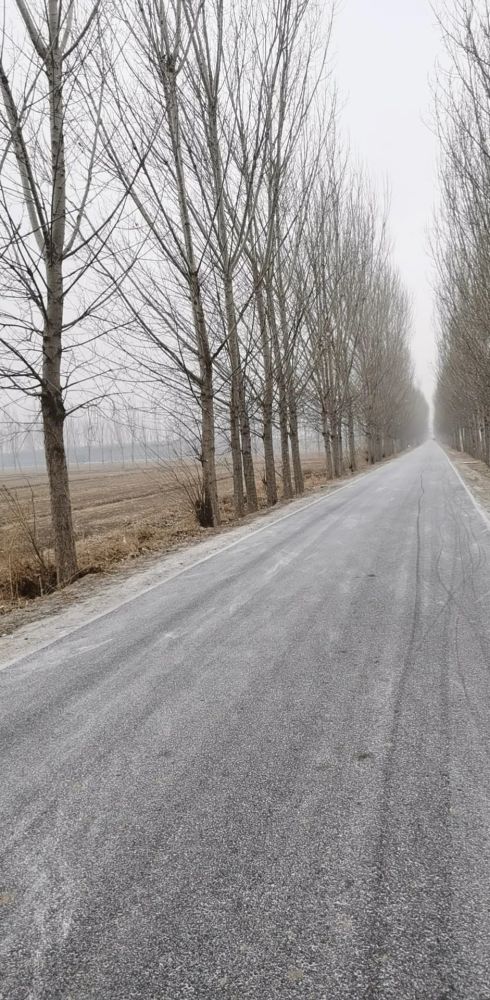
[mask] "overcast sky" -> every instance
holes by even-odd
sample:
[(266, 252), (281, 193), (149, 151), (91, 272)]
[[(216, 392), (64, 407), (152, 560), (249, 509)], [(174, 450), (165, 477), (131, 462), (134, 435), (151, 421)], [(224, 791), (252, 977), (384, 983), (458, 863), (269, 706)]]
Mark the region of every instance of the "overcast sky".
[(436, 194), (436, 170), (437, 144), (430, 128), (432, 97), (431, 86), (436, 60), (441, 51), (441, 40), (428, 0), (340, 0), (334, 37), (335, 75), (342, 98), (342, 121), (348, 132), (352, 152), (361, 159), (379, 185), (388, 184), (391, 198), (390, 226), (396, 261), (412, 298), (414, 311), (413, 350), (419, 384), (428, 396), (433, 390), (435, 353), (433, 309), (432, 274), (428, 237)]

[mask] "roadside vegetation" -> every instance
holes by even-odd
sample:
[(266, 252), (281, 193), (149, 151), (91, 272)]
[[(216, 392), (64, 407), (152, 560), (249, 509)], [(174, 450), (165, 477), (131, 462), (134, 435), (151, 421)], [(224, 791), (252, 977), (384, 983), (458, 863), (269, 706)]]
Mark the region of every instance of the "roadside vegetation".
[[(5, 9), (0, 62), (0, 380), (3, 425), (2, 457), (14, 454), (14, 439), (42, 441), (49, 496), (49, 529), (40, 530), (34, 493), (20, 499), (17, 486), (4, 490), (4, 508), (16, 515), (17, 532), (30, 543), (36, 589), (69, 583), (87, 567), (83, 535), (73, 511), (74, 455), (83, 428), (89, 452), (99, 434), (101, 456), (116, 436), (122, 453), (138, 439), (138, 449), (153, 461), (162, 435), (167, 441), (167, 476), (161, 492), (176, 496), (195, 530), (214, 527), (305, 492), (310, 468), (302, 440), (312, 436), (320, 442), (323, 479), (335, 479), (421, 441), (427, 433), (428, 405), (415, 385), (410, 350), (411, 304), (392, 260), (386, 209), (362, 169), (354, 166), (341, 140), (334, 82), (329, 68), (334, 5), (313, 0), (270, 0), (264, 5), (245, 0), (144, 0), (114, 4), (106, 0), (46, 0), (45, 4), (17, 0)], [(12, 594), (24, 587), (9, 571)], [(42, 565), (47, 546), (54, 568)]]

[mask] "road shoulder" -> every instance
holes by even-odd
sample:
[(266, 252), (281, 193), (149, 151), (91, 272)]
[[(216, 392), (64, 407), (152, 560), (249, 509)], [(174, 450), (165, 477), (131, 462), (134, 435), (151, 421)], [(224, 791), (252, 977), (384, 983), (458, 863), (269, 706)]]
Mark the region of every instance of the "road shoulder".
[(302, 497), (246, 517), (240, 524), (210, 532), (202, 540), (190, 542), (164, 554), (155, 555), (120, 568), (114, 574), (90, 575), (82, 578), (63, 590), (33, 601), (27, 606), (0, 618), (0, 670), (19, 658), (40, 649), (95, 619), (107, 614), (200, 562), (239, 542), (246, 537), (323, 500), (373, 474), (400, 455), (378, 465), (315, 490)]
[(490, 469), (484, 462), (480, 461), (465, 453), (446, 448), (445, 451), (450, 461), (457, 471), (478, 506), (484, 514), (490, 517)]

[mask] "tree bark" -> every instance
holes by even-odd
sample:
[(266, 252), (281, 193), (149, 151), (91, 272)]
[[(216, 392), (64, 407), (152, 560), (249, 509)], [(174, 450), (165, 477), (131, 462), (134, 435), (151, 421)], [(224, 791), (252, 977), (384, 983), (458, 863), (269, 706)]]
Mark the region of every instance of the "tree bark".
[(62, 53), (59, 44), (59, 30), (57, 4), (52, 2), (49, 6), (51, 50), (45, 61), (49, 90), (51, 166), (52, 189), (51, 222), (48, 245), (44, 248), (46, 275), (46, 310), (43, 338), (41, 405), (44, 444), (50, 495), (50, 503), (56, 568), (58, 585), (63, 586), (75, 578), (78, 572), (64, 435), (65, 410), (62, 395), (61, 376), (63, 316), (64, 305), (63, 260), (66, 220), (66, 171), (64, 142)]
[[(258, 505), (252, 449), (250, 423), (246, 398), (245, 383), (240, 353), (232, 279), (230, 273), (225, 273), (224, 280), (225, 305), (226, 311), (228, 344), (231, 367), (231, 398), (232, 420), (236, 422), (232, 430), (232, 449), (238, 447), (238, 454), (233, 454), (234, 490), (238, 507), (237, 513), (243, 514), (243, 494), (242, 461), (248, 513), (257, 511)], [(225, 267), (229, 267), (227, 247), (223, 247), (222, 251), (225, 257)], [(237, 425), (239, 429), (238, 438), (236, 433)], [(241, 458), (240, 455), (240, 438), (241, 440)]]
[(331, 445), (330, 432), (327, 410), (324, 406), (322, 413), (322, 435), (324, 442), (326, 461), (326, 476), (327, 480), (331, 480), (333, 477), (333, 465)]
[(64, 426), (65, 414), (61, 394), (53, 391), (43, 390), (41, 400), (44, 446), (49, 485), (51, 517), (58, 586), (63, 586), (75, 579), (78, 574), (77, 560), (73, 526), (68, 473), (64, 440)]
[[(241, 438), (241, 449), (247, 501), (247, 511), (252, 512), (257, 510), (258, 504), (253, 461), (250, 423), (247, 404), (245, 381), (240, 352), (233, 284), (233, 273), (223, 195), (224, 181), (218, 132), (217, 111), (219, 75), (217, 69), (213, 82), (204, 69), (207, 85), (208, 139), (215, 194), (219, 249), (222, 263), (228, 345), (231, 365), (231, 406), (232, 422), (238, 419)], [(232, 457), (233, 465), (235, 506), (238, 514), (243, 514), (243, 487), (241, 463), (235, 453)], [(232, 425), (231, 437), (232, 451), (237, 445), (236, 426)], [(222, 8), (220, 4), (220, 16), (222, 19)]]
[(278, 390), (278, 410), (280, 433), (283, 488), (283, 498), (290, 499), (293, 495), (289, 446), (287, 393), (277, 327), (273, 290), (269, 279), (267, 286), (267, 293), (269, 324), (271, 332), (274, 357), (274, 363), (276, 382)]
[(351, 472), (357, 471), (357, 465), (355, 441), (355, 432), (353, 410), (351, 401), (349, 401), (348, 408), (348, 431), (349, 453), (349, 461)]
[(202, 444), (201, 461), (203, 473), (203, 483), (206, 508), (210, 525), (216, 526), (220, 525), (220, 516), (215, 457), (215, 430), (213, 377), (212, 364), (209, 359), (204, 359), (201, 365), (201, 392), (200, 396), (201, 410), (201, 426)]
[(375, 448), (374, 431), (371, 426), (369, 426), (366, 435), (366, 439), (368, 455), (368, 460), (370, 464), (375, 464), (376, 461)]
[(331, 443), (333, 462), (333, 471), (335, 478), (340, 478), (342, 474), (342, 462), (340, 442), (339, 423), (338, 419), (336, 415), (332, 415), (330, 419), (331, 435)]
[(290, 383), (288, 391), (289, 425), (295, 489), (296, 494), (302, 494), (304, 491), (304, 479), (302, 469), (299, 438), (296, 397), (294, 386)]
[(243, 471), (240, 434), (239, 401), (236, 380), (232, 378), (230, 397), (230, 442), (232, 463), (233, 485), (233, 498), (235, 515), (243, 518), (245, 506), (245, 498), (243, 486)]
[(219, 502), (216, 477), (213, 372), (199, 277), (195, 258), (187, 196), (184, 168), (181, 145), (180, 126), (175, 67), (169, 59), (161, 64), (160, 70), (165, 96), (173, 158), (175, 167), (176, 182), (180, 216), (186, 252), (187, 278), (189, 286), (200, 373), (201, 443), (204, 490), (210, 518), (210, 524), (217, 527), (220, 523)]
[(265, 482), (268, 506), (276, 505), (278, 499), (275, 466), (273, 435), (273, 397), (274, 387), (270, 337), (267, 321), (263, 290), (256, 262), (252, 260), (252, 271), (255, 288), (255, 298), (261, 338), (261, 343), (264, 371), (264, 383), (262, 405), (262, 435), (264, 451), (265, 475)]
[(275, 231), (276, 251), (277, 291), (281, 329), (282, 367), (285, 384), (287, 400), (286, 404), (289, 420), (289, 429), (295, 488), (296, 493), (300, 494), (304, 492), (304, 482), (301, 464), (298, 429), (296, 396), (295, 391), (293, 366), (291, 358), (292, 345), (288, 333), (288, 324), (286, 306), (286, 297), (283, 279), (283, 267), (281, 250), (282, 244), (282, 238), (278, 206), (276, 212)]

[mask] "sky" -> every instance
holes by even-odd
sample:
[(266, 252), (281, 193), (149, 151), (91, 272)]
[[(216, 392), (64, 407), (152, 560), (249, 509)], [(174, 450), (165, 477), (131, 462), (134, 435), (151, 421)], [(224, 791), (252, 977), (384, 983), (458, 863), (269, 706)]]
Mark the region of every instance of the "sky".
[(442, 50), (441, 37), (428, 0), (339, 0), (333, 43), (334, 73), (341, 99), (341, 122), (348, 137), (352, 154), (365, 165), (368, 173), (382, 190), (387, 184), (390, 195), (390, 229), (395, 260), (413, 302), (413, 353), (418, 384), (429, 399), (434, 386), (435, 341), (433, 293), (433, 273), (429, 244), (429, 235), (437, 193), (437, 142), (431, 127), (433, 98), (432, 93), (436, 61)]

